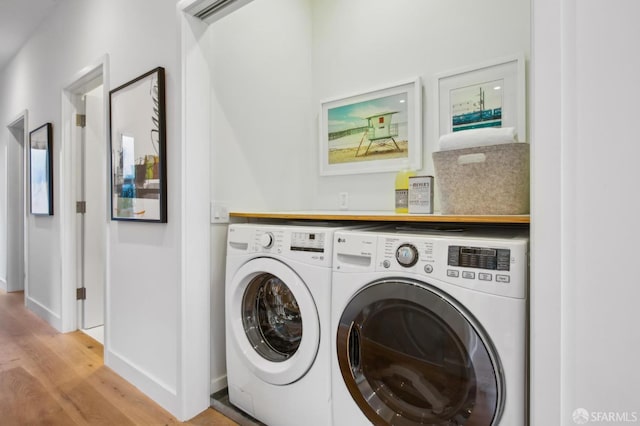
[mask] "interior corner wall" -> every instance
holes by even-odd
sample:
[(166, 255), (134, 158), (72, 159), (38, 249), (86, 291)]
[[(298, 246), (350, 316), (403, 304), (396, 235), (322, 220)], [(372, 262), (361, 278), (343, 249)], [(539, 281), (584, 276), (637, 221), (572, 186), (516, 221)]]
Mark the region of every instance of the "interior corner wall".
[[(59, 205), (61, 190), (61, 101), (62, 89), (70, 85), (83, 68), (105, 55), (109, 55), (110, 90), (158, 66), (165, 67), (167, 111), (168, 224), (118, 222), (105, 219), (109, 244), (108, 284), (106, 315), (105, 363), (180, 419), (183, 411), (182, 396), (181, 334), (183, 327), (181, 302), (181, 223), (182, 217), (181, 188), (181, 67), (179, 61), (179, 36), (175, 0), (65, 0), (60, 2), (27, 43), (0, 73), (0, 124), (5, 125), (20, 111), (29, 110), (29, 131), (47, 122), (53, 123), (54, 216), (28, 216), (29, 238), (29, 288), (26, 296), (28, 306), (60, 330), (62, 288), (61, 275), (61, 221)], [(197, 333), (205, 340), (208, 334), (205, 324)], [(207, 376), (206, 367), (200, 375)]]
[(522, 52), (528, 60), (530, 53), (530, 0), (500, 0), (451, 2), (444, 0), (421, 2), (410, 0), (387, 2), (380, 0), (276, 0), (268, 2), (255, 1), (211, 25), (210, 69), (212, 82), (212, 199), (225, 203), (235, 210), (338, 210), (340, 192), (348, 192), (350, 210), (393, 210), (395, 173), (373, 173), (339, 176), (319, 176), (318, 121), (321, 101), (370, 90), (421, 76), (423, 87), (423, 173), (434, 174), (430, 156), (436, 142), (433, 118), (433, 78), (435, 74)]
[[(421, 174), (434, 175), (431, 154), (437, 147), (434, 106), (437, 95), (434, 78), (436, 74), (470, 66), (514, 54), (523, 53), (527, 60), (530, 55), (530, 0), (492, 0), (480, 2), (469, 0), (454, 3), (444, 0), (421, 2), (406, 0), (387, 2), (380, 0), (358, 0), (345, 2), (338, 0), (313, 1), (313, 101), (318, 107), (323, 100), (339, 98), (417, 77), (421, 78), (423, 89), (423, 153)], [(317, 195), (309, 208), (339, 210), (339, 192), (349, 193), (349, 209), (393, 211), (395, 172), (374, 173), (340, 176), (319, 176), (319, 164), (317, 150), (319, 132), (315, 131), (313, 144), (314, 160), (308, 172), (312, 177), (311, 191)], [(440, 198), (436, 193), (436, 208)]]
[(311, 101), (312, 60), (311, 55), (311, 15), (310, 0), (272, 0), (268, 1), (254, 1), (210, 25), (208, 54), (212, 85), (211, 102), (212, 179), (211, 200), (230, 205), (233, 209), (291, 210), (300, 209), (309, 204), (313, 194), (304, 190), (309, 179), (313, 132)]

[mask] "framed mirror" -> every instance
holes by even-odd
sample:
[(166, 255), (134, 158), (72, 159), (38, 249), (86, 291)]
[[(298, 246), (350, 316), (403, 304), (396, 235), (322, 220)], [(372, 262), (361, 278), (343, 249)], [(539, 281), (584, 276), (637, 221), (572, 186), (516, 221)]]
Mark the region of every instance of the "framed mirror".
[(166, 178), (166, 130), (165, 81), (164, 68), (158, 67), (117, 88), (110, 91), (110, 126), (111, 164), (111, 219), (119, 220), (167, 223)]

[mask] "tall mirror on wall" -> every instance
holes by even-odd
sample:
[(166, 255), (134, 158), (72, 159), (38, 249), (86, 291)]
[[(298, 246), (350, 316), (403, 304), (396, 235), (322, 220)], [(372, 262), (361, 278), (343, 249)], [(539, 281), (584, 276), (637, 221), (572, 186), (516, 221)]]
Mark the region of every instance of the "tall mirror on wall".
[(156, 222), (167, 223), (166, 166), (165, 81), (164, 69), (159, 67), (115, 89), (110, 92), (111, 144), (111, 181), (112, 219), (117, 220)]

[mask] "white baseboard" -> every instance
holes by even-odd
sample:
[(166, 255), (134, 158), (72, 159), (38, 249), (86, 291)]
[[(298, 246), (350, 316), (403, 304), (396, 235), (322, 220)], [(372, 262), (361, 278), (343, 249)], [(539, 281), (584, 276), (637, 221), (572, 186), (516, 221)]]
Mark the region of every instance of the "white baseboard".
[(0, 290), (4, 290), (2, 291), (7, 292), (7, 283), (5, 279), (1, 278), (0, 279)]
[(36, 300), (28, 296), (25, 296), (26, 304), (27, 308), (33, 312), (38, 316), (44, 320), (57, 330), (60, 331), (62, 330), (62, 323), (60, 315), (52, 311), (40, 303)]
[(132, 384), (177, 418), (180, 419), (180, 402), (176, 390), (158, 380), (148, 373), (124, 357), (111, 350), (105, 351), (104, 359), (105, 365), (112, 369), (124, 379)]
[(221, 390), (227, 387), (227, 378), (226, 374), (219, 377), (211, 379), (211, 394), (212, 394)]

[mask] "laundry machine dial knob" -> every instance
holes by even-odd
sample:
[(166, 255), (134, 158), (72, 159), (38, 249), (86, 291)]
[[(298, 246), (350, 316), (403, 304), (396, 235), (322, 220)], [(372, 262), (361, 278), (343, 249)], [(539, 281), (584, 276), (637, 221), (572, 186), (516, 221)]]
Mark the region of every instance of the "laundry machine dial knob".
[(268, 248), (272, 247), (273, 243), (273, 234), (269, 232), (265, 233), (260, 236), (259, 244), (264, 248)]
[(417, 262), (419, 257), (418, 251), (415, 246), (411, 244), (407, 243), (400, 245), (396, 251), (396, 259), (401, 266), (408, 267), (414, 266)]

